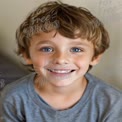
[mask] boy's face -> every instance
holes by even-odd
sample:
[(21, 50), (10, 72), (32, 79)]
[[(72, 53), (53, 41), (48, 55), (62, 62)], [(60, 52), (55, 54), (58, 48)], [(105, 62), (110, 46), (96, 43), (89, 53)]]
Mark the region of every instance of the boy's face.
[(92, 43), (87, 41), (80, 38), (74, 39), (67, 38), (63, 36), (58, 33), (55, 35), (56, 32), (55, 31), (51, 31), (53, 32), (45, 33), (44, 32), (34, 36), (32, 38), (29, 50), (30, 52), (30, 57), (29, 59), (25, 58), (27, 63), (29, 64), (33, 64), (34, 67), (36, 72), (37, 72), (41, 79), (45, 80), (47, 83), (52, 84), (56, 86), (66, 86), (77, 82), (81, 82), (84, 78), (84, 76), (87, 71), (89, 67), (89, 65), (93, 65), (92, 66), (98, 63), (99, 57), (93, 59), (94, 52), (94, 48)]

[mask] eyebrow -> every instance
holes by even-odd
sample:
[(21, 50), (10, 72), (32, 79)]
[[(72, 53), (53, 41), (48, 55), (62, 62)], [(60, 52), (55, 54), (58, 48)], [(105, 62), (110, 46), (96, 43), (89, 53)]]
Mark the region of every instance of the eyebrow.
[(90, 45), (86, 43), (82, 42), (72, 42), (71, 45), (77, 45), (89, 47)]
[(39, 41), (36, 45), (45, 44), (49, 44), (53, 43), (48, 40), (43, 40)]
[[(74, 42), (69, 43), (69, 45), (76, 45), (88, 47), (91, 46), (89, 44), (85, 43), (85, 40), (84, 42), (80, 41), (82, 42), (78, 42), (74, 41)], [(54, 44), (52, 41), (48, 40), (40, 40), (40, 41), (36, 43), (36, 45), (47, 44)]]

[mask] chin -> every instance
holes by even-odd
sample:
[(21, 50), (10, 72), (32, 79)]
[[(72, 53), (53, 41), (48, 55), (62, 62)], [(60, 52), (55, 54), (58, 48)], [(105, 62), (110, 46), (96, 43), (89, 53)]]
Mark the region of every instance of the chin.
[(66, 87), (72, 84), (74, 82), (69, 81), (71, 82), (63, 81), (58, 81), (56, 82), (52, 82), (53, 85), (57, 87)]

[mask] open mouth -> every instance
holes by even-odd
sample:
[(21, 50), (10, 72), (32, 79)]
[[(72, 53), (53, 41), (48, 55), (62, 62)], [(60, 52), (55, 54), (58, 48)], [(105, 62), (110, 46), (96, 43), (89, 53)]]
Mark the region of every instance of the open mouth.
[(60, 74), (66, 74), (71, 73), (75, 71), (74, 69), (46, 69), (50, 72)]

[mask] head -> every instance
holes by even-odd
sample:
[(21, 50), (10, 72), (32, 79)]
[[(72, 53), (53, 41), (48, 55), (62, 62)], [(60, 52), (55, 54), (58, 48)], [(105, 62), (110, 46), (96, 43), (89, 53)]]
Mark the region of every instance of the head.
[[(59, 2), (47, 2), (47, 3), (40, 5), (37, 9), (30, 13), (30, 14), (22, 24), (21, 24), (16, 33), (16, 37), (18, 46), (18, 55), (20, 55), (29, 59), (30, 57), (30, 53), (29, 49), (32, 38), (40, 33), (47, 33), (47, 34), (53, 31), (55, 31), (54, 37), (58, 33), (64, 37), (71, 39), (76, 39), (81, 38), (82, 40), (86, 40), (91, 43), (92, 43), (94, 48), (94, 52), (93, 59), (97, 58), (99, 56), (104, 53), (104, 52), (109, 46), (109, 37), (107, 32), (102, 23), (93, 15), (92, 15), (90, 11), (85, 8), (81, 7), (77, 7), (66, 4)], [(90, 65), (88, 70), (93, 66), (91, 65)], [(33, 69), (33, 65), (29, 65), (32, 67)]]

